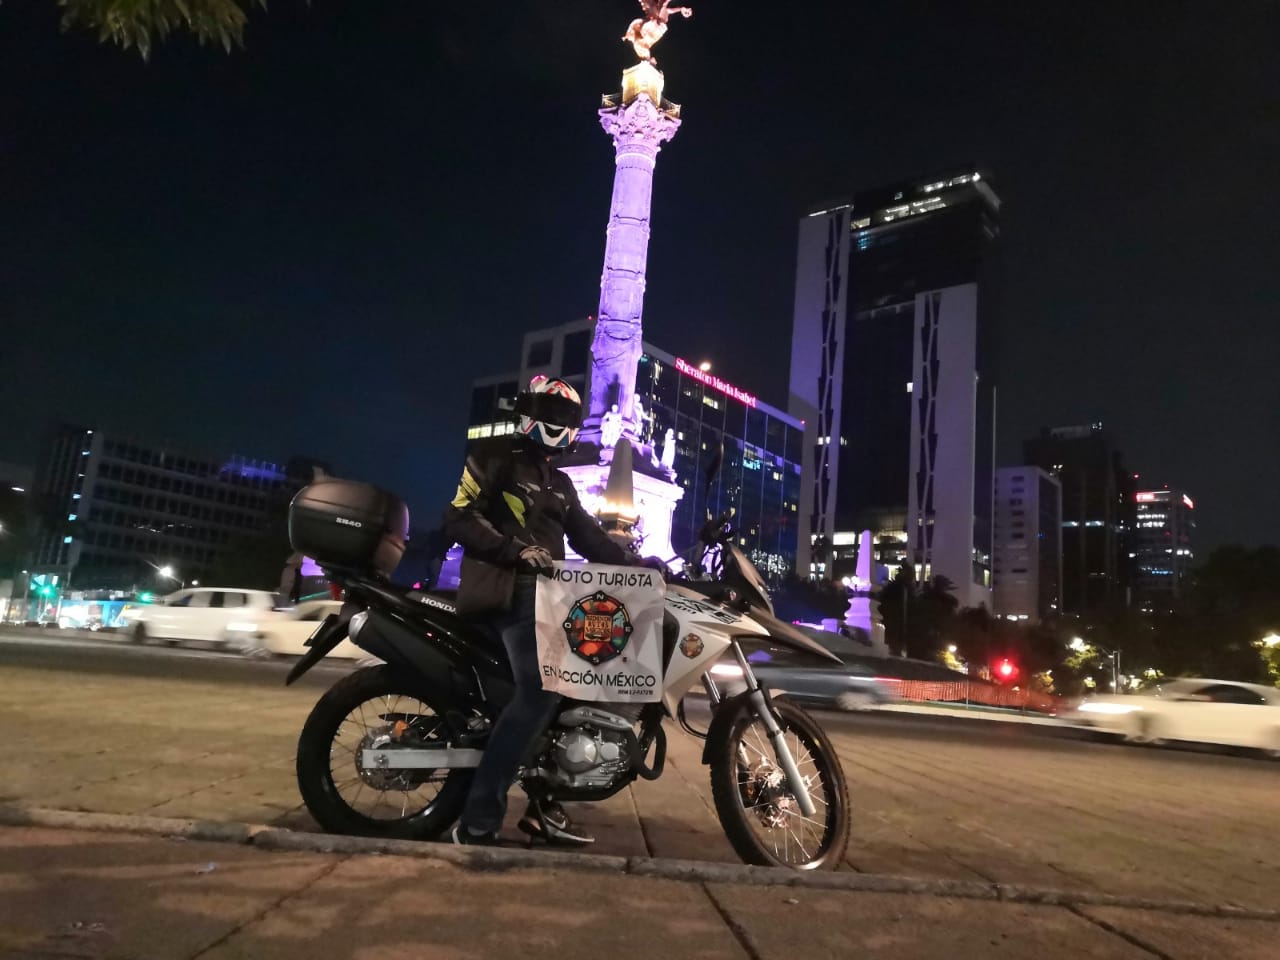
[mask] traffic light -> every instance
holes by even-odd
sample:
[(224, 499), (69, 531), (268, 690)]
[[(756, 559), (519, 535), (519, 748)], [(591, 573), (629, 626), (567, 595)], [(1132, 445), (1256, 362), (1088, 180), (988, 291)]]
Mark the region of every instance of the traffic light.
[(1016, 665), (1006, 657), (1001, 659), (996, 666), (996, 673), (999, 679), (1003, 682), (1009, 682), (1016, 678), (1019, 671)]

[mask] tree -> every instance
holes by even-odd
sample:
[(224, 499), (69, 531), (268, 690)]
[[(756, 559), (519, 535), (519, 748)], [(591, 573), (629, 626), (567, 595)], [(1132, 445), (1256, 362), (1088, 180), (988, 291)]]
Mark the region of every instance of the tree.
[(175, 32), (185, 32), (195, 37), (201, 44), (216, 43), (229, 52), (233, 46), (241, 46), (249, 6), (267, 7), (265, 0), (57, 0), (62, 9), (62, 29), (85, 28), (96, 31), (100, 41), (116, 43), (124, 49), (135, 48), (144, 59), (148, 59), (154, 42), (162, 42)]
[(0, 491), (0, 580), (17, 578), (27, 559), (29, 553), (34, 545), (35, 523), (28, 496), (6, 488)]
[(279, 587), (285, 563), (293, 552), (289, 541), (285, 515), (272, 515), (270, 523), (263, 529), (231, 543), (216, 555), (206, 575), (208, 583), (212, 585), (252, 589), (275, 590)]
[(949, 630), (958, 606), (954, 593), (954, 584), (942, 575), (917, 586), (911, 566), (903, 565), (896, 576), (881, 588), (879, 603), (880, 613), (885, 625), (886, 644), (893, 655), (932, 660), (944, 647), (943, 634)]
[(819, 622), (829, 618), (843, 619), (850, 606), (848, 594), (842, 586), (827, 580), (809, 580), (793, 575), (784, 580), (772, 593), (771, 597), (777, 616), (785, 621)]

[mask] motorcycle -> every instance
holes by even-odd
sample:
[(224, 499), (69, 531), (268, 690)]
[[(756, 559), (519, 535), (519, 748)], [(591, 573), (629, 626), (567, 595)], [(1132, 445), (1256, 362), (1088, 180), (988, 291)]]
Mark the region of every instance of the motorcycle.
[[(457, 820), (495, 719), (515, 689), (499, 638), (460, 617), (450, 596), (397, 586), (388, 577), (404, 548), (409, 513), (397, 498), (370, 485), (326, 478), (299, 492), (290, 508), (290, 533), (295, 549), (310, 555), (345, 592), (345, 604), (321, 624), (285, 682), (291, 685), (345, 638), (384, 662), (346, 675), (319, 699), (302, 728), (295, 762), (299, 789), (309, 812), (324, 829), (337, 833), (422, 840), (438, 839)], [(587, 802), (607, 799), (638, 780), (655, 780), (663, 774), (667, 750), (665, 724), (674, 719), (685, 732), (701, 740), (716, 812), (732, 847), (745, 863), (805, 870), (837, 868), (844, 854), (849, 832), (848, 790), (835, 749), (815, 719), (784, 696), (775, 696), (755, 679), (747, 649), (755, 643), (840, 662), (822, 646), (775, 616), (763, 578), (730, 537), (732, 512), (706, 522), (687, 575), (668, 577), (663, 624), (664, 674), (661, 703), (635, 704), (564, 701), (519, 777), (528, 792), (545, 800)], [(685, 696), (700, 682), (712, 712), (707, 729), (698, 729), (686, 715)], [(744, 691), (723, 697), (714, 677), (727, 668)]]

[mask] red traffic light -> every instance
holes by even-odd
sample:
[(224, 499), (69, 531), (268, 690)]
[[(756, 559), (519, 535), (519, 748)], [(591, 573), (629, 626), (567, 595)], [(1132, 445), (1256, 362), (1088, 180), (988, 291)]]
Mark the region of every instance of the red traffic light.
[(998, 664), (996, 668), (996, 672), (1001, 679), (1006, 680), (1012, 679), (1018, 672), (1017, 668), (1008, 658), (1004, 658)]

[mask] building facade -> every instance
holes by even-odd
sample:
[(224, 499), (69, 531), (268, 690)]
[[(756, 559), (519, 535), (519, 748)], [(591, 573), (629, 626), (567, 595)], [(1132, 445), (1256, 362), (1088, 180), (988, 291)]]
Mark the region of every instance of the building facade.
[(1148, 611), (1168, 609), (1174, 599), (1179, 596), (1194, 560), (1195, 502), (1184, 490), (1165, 487), (1164, 489), (1137, 491), (1133, 494), (1135, 511), (1131, 541), (1132, 581), (1134, 601)]
[(169, 566), (174, 572), (172, 587), (203, 577), (221, 554), (283, 522), (290, 497), (311, 479), (314, 462), (298, 459), (285, 466), (236, 456), (220, 457), (183, 452), (165, 446), (140, 442), (80, 426), (60, 425), (52, 432), (33, 489), (41, 529), (32, 565), (33, 574), (58, 578), (62, 589), (129, 589), (142, 582), (155, 582), (157, 569)]
[[(672, 519), (672, 545), (679, 552), (692, 546), (709, 510), (716, 514), (733, 507), (740, 546), (766, 576), (776, 579), (794, 572), (796, 563), (804, 424), (748, 392), (687, 361), (645, 342), (637, 370), (634, 405), (638, 427), (637, 473), (645, 459), (651, 469), (669, 465), (682, 492)], [(515, 398), (521, 386), (538, 374), (563, 377), (587, 396), (594, 323), (588, 319), (526, 334), (518, 373), (481, 378), (474, 383), (467, 441), (476, 442), (511, 432)], [(709, 491), (705, 483), (705, 467), (723, 445), (723, 463)]]
[(993, 611), (996, 616), (1013, 620), (1039, 622), (1057, 616), (1061, 610), (1062, 558), (1061, 538), (1062, 506), (1061, 486), (1053, 475), (1034, 466), (999, 467), (996, 472), (994, 506)]
[(1133, 514), (1133, 476), (1125, 471), (1122, 456), (1099, 421), (1090, 424), (1048, 428), (1024, 444), (1024, 460), (1057, 477), (1062, 491), (1063, 613), (1078, 614), (1102, 608), (1129, 604), (1130, 570), (1128, 540)]
[(995, 412), (994, 340), (999, 290), (998, 219), (1000, 200), (980, 173), (970, 167), (946, 175), (859, 192), (852, 202), (808, 215), (800, 222), (793, 329), (789, 413), (810, 425), (812, 435), (804, 450), (806, 484), (802, 492), (802, 564), (815, 576), (840, 578), (849, 559), (835, 544), (864, 529), (872, 529), (879, 563), (910, 562), (922, 579), (942, 575), (954, 582), (962, 606), (990, 605)]

